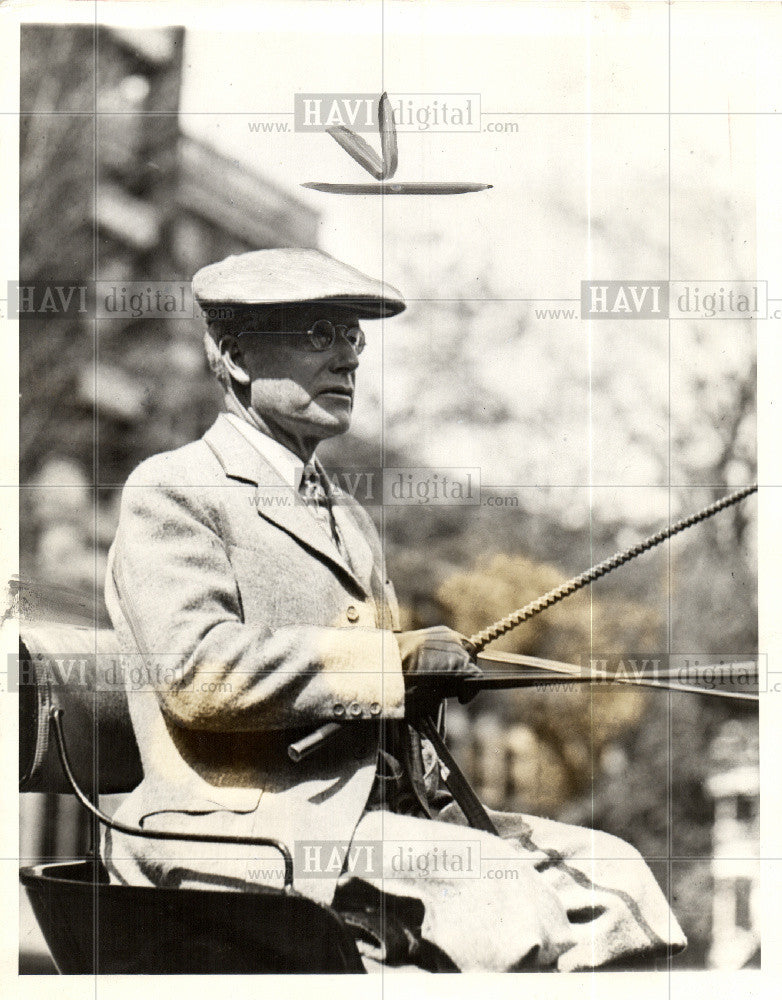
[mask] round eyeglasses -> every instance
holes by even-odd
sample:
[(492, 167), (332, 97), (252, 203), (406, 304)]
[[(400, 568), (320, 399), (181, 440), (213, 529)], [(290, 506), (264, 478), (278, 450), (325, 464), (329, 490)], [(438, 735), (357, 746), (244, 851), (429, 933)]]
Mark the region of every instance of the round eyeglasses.
[[(350, 326), (339, 324), (334, 324), (331, 320), (324, 319), (315, 321), (309, 329), (301, 332), (288, 330), (274, 331), (275, 336), (281, 335), (294, 336), (306, 338), (310, 350), (317, 352), (325, 352), (334, 346), (337, 336), (341, 334), (353, 349), (356, 355), (360, 355), (365, 347), (366, 339), (364, 331), (358, 326)], [(273, 332), (265, 331), (244, 330), (238, 335), (260, 332)]]
[(305, 333), (314, 351), (325, 351), (332, 348), (339, 333), (343, 336), (358, 355), (363, 351), (366, 342), (365, 333), (359, 326), (336, 325), (329, 320), (325, 319), (316, 321)]

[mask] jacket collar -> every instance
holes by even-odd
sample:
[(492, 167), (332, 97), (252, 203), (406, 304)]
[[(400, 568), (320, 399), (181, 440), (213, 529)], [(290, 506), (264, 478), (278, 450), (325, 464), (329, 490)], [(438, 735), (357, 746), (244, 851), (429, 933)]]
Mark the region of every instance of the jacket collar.
[[(316, 551), (319, 555), (333, 564), (347, 576), (365, 596), (369, 596), (365, 586), (342, 556), (333, 541), (329, 539), (298, 494), (284, 480), (280, 474), (223, 413), (202, 438), (218, 459), (227, 477), (256, 485), (259, 515), (281, 528), (307, 548)], [(264, 497), (272, 502), (263, 504)], [(281, 502), (273, 502), (277, 498)]]

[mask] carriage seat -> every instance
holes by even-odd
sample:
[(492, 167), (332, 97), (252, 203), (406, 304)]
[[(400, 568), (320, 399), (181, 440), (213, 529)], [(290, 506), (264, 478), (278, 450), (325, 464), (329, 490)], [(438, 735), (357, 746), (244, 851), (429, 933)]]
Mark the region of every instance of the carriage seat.
[[(100, 974), (361, 973), (365, 971), (353, 936), (337, 911), (291, 891), (259, 886), (248, 892), (141, 887), (111, 884), (97, 856), (80, 860), (41, 864), (21, 869), (20, 877), (58, 970), (65, 974)], [(76, 783), (93, 802), (102, 794), (129, 793), (142, 779), (142, 769), (119, 669), (120, 651), (113, 631), (46, 623), (20, 625), (19, 682), (19, 748), (20, 792), (73, 793), (60, 762), (51, 722), (52, 711), (60, 708), (68, 756)]]

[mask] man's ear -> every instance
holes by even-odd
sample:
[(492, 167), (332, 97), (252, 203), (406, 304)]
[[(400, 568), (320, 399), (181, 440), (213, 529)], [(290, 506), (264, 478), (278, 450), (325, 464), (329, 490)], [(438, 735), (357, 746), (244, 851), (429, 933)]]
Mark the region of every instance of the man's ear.
[(238, 339), (235, 335), (228, 334), (220, 338), (218, 346), (223, 363), (230, 376), (238, 383), (244, 385), (249, 385), (251, 378)]

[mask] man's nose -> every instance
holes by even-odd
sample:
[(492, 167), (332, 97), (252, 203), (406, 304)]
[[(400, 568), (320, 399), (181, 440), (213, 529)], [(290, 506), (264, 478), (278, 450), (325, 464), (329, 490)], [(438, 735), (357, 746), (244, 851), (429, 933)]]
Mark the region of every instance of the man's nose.
[(359, 357), (354, 347), (348, 340), (342, 332), (337, 334), (332, 350), (331, 348), (330, 367), (333, 371), (345, 371), (352, 372), (359, 366)]

